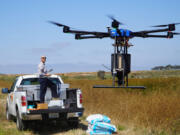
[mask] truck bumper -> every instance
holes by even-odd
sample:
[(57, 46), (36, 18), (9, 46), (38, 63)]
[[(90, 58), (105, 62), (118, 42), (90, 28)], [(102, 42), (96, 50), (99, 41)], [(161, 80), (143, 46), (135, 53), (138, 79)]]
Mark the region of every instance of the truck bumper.
[(23, 113), (22, 115), (22, 119), (25, 120), (40, 120), (44, 119), (42, 118), (44, 114), (47, 115), (50, 113), (56, 113), (63, 114), (67, 114), (66, 117), (68, 119), (74, 117), (79, 117), (83, 115), (84, 109), (85, 108), (77, 108), (67, 109), (63, 109), (58, 107), (55, 107), (47, 109), (33, 110), (29, 110), (29, 112), (27, 113)]

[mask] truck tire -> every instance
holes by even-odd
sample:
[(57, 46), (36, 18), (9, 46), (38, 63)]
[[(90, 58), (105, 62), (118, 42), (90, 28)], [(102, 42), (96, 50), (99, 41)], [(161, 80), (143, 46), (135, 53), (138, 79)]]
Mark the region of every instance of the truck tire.
[(77, 128), (79, 124), (79, 119), (77, 118), (70, 118), (72, 119), (68, 119), (67, 123), (68, 121), (68, 126), (73, 128)]
[(6, 104), (6, 119), (9, 121), (13, 120), (13, 117), (9, 112), (8, 104)]
[(17, 117), (16, 121), (16, 125), (19, 131), (20, 129), (21, 131), (26, 129), (27, 127), (27, 122), (21, 119), (20, 116), (18, 109), (16, 113), (17, 114), (16, 118)]

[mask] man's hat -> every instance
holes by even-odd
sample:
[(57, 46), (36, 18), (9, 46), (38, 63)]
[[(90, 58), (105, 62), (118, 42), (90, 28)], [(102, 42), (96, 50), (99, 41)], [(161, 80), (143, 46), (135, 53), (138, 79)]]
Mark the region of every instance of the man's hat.
[(41, 56), (41, 58), (46, 58), (46, 56)]

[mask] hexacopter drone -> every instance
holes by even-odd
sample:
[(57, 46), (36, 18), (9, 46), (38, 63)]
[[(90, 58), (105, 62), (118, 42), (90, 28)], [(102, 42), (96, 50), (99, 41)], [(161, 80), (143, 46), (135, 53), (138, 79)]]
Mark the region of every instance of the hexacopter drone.
[[(99, 85), (95, 85), (94, 88), (130, 88), (145, 89), (145, 87), (143, 86), (128, 86), (128, 74), (130, 73), (131, 69), (131, 56), (128, 52), (128, 48), (133, 45), (128, 43), (129, 39), (136, 37), (149, 38), (173, 38), (173, 35), (180, 35), (180, 33), (173, 32), (171, 31), (175, 31), (175, 25), (180, 24), (180, 23), (175, 23), (164, 25), (157, 25), (152, 27), (166, 27), (161, 29), (147, 30), (134, 32), (126, 29), (120, 29), (119, 27), (122, 23), (118, 21), (114, 18), (111, 16), (109, 17), (113, 20), (112, 23), (111, 28), (107, 26), (107, 32), (88, 31), (72, 30), (72, 28), (66, 25), (61, 24), (56, 22), (50, 21), (50, 23), (57, 25), (55, 26), (63, 27), (63, 32), (66, 33), (70, 33), (75, 34), (75, 39), (79, 40), (82, 39), (100, 38), (99, 39), (105, 38), (109, 38), (114, 39), (114, 43), (113, 45), (114, 49), (114, 53), (112, 54), (111, 55), (111, 71), (113, 78), (112, 86)], [(160, 32), (167, 32), (167, 34), (165, 35), (156, 35), (150, 33), (158, 33)], [(116, 81), (116, 77), (118, 86), (115, 85)]]

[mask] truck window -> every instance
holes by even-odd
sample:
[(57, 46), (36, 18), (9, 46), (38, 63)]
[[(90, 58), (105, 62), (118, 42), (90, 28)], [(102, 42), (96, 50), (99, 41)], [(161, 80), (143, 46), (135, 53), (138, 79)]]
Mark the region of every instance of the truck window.
[[(23, 79), (20, 85), (39, 85), (39, 78), (26, 78), (28, 79)], [(47, 78), (50, 80), (54, 83), (56, 84), (60, 84), (60, 82), (58, 78)]]
[(16, 84), (18, 79), (16, 79), (13, 83), (10, 89), (12, 91), (14, 91)]

